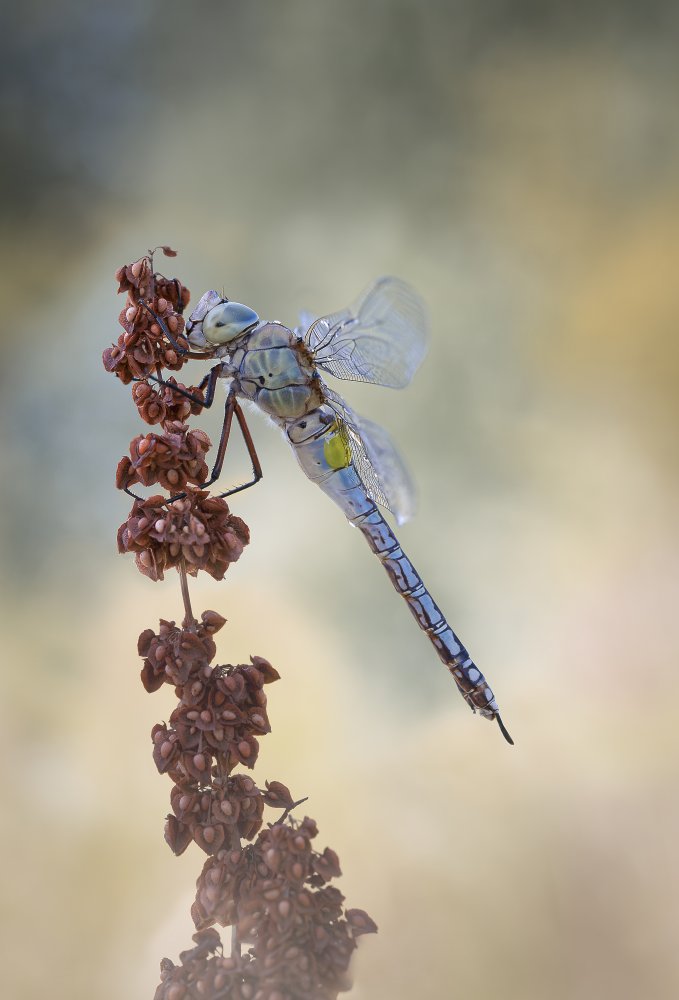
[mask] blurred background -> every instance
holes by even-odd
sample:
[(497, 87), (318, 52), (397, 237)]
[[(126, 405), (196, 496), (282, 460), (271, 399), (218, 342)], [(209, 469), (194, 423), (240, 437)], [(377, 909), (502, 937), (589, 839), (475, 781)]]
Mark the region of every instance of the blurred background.
[[(220, 610), (230, 621), (218, 637), (220, 663), (266, 655), (283, 676), (269, 692), (272, 724), (254, 775), (289, 783), (341, 859), (347, 905), (366, 908), (381, 932), (360, 942), (353, 995), (364, 1000), (669, 998), (679, 995), (678, 735), (677, 486), (679, 244), (678, 7), (670, 2), (575, 4), (460, 0), (304, 2), (29, 0), (2, 13), (3, 360), (1, 382), (3, 695), (0, 704), (3, 995), (9, 998), (151, 998), (161, 959), (191, 945), (189, 908), (203, 857), (196, 847), (175, 860), (162, 840), (170, 785), (152, 765), (149, 731), (173, 709), (170, 690), (147, 696), (138, 680), (137, 634), (181, 613), (178, 582), (151, 583), (115, 551), (115, 532), (129, 505), (113, 486), (115, 465), (142, 426), (123, 385), (102, 370), (101, 352), (118, 337), (115, 269), (163, 242), (181, 254), (158, 265), (200, 294), (212, 287), (292, 326), (301, 306), (322, 313), (344, 306), (379, 273), (410, 280), (429, 304), (432, 327), (429, 355), (406, 393), (337, 383), (354, 407), (381, 421), (398, 441), (419, 486), (419, 515), (400, 531), (401, 542), (495, 690), (516, 748), (469, 711), (360, 536), (301, 474), (279, 434), (257, 415), (250, 420), (266, 477), (231, 505), (251, 526), (252, 543), (222, 583), (201, 579), (193, 587), (194, 607)], [(225, 488), (249, 473), (240, 443), (228, 455)]]

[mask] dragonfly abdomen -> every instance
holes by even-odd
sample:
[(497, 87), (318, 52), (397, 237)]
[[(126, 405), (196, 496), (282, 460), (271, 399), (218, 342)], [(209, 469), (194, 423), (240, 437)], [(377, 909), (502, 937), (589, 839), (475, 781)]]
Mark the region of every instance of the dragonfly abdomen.
[(349, 443), (330, 408), (316, 408), (301, 418), (286, 424), (286, 431), (300, 465), (307, 476), (313, 481), (338, 505), (350, 522), (362, 532), (371, 548), (381, 561), (395, 588), (405, 600), (421, 629), (427, 634), (439, 657), (451, 673), (462, 695), (471, 709), (490, 719), (496, 719), (505, 738), (513, 743), (502, 722), (492, 690), (449, 625), (387, 523), (370, 497), (354, 463)]
[(366, 514), (361, 514), (351, 520), (362, 532), (371, 548), (381, 561), (395, 588), (405, 600), (421, 629), (427, 634), (439, 657), (451, 673), (463, 697), (471, 708), (487, 718), (497, 720), (501, 730), (508, 742), (513, 742), (502, 722), (494, 695), (489, 685), (448, 623), (382, 515), (373, 504), (373, 510)]

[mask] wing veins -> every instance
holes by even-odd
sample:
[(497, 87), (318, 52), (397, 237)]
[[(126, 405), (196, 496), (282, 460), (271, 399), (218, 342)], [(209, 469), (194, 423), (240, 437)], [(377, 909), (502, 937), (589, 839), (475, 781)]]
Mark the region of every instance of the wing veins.
[(380, 278), (365, 292), (354, 306), (318, 319), (309, 326), (304, 337), (318, 367), (336, 377), (396, 387), (402, 387), (408, 384), (424, 356), (426, 345), (427, 322), (424, 307), (419, 297), (408, 285), (397, 278)]

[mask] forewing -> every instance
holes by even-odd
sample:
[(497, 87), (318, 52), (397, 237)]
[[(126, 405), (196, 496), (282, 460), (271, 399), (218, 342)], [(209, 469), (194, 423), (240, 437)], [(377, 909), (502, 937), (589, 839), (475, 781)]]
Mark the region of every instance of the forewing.
[(339, 378), (373, 383), (396, 388), (405, 387), (411, 380), (426, 352), (427, 316), (422, 300), (408, 284), (394, 277), (382, 277), (373, 283), (354, 305), (342, 311), (325, 316), (312, 323), (306, 332), (305, 339), (318, 367)]
[(354, 464), (369, 497), (393, 513), (399, 525), (411, 518), (415, 511), (415, 491), (413, 483), (404, 463), (386, 430), (379, 425), (360, 416), (348, 406), (340, 396), (324, 385), (324, 396), (346, 428), (350, 443)]

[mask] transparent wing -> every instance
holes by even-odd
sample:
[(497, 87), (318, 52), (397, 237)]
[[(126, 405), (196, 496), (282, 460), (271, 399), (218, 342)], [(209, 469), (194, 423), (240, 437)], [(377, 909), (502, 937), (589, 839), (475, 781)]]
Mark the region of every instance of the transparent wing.
[(426, 352), (427, 318), (423, 302), (409, 285), (395, 277), (381, 277), (352, 306), (342, 311), (319, 318), (309, 326), (304, 336), (318, 367), (341, 379), (350, 379), (398, 388), (406, 386), (411, 380)]
[(377, 424), (362, 417), (352, 410), (340, 396), (324, 385), (323, 390), (326, 400), (346, 427), (354, 464), (369, 497), (393, 513), (399, 525), (404, 523), (413, 516), (416, 507), (414, 485), (405, 465), (386, 430)]
[(305, 338), (308, 331), (316, 319), (312, 312), (305, 310), (300, 310), (299, 317), (299, 323), (295, 328), (294, 332), (298, 337)]

